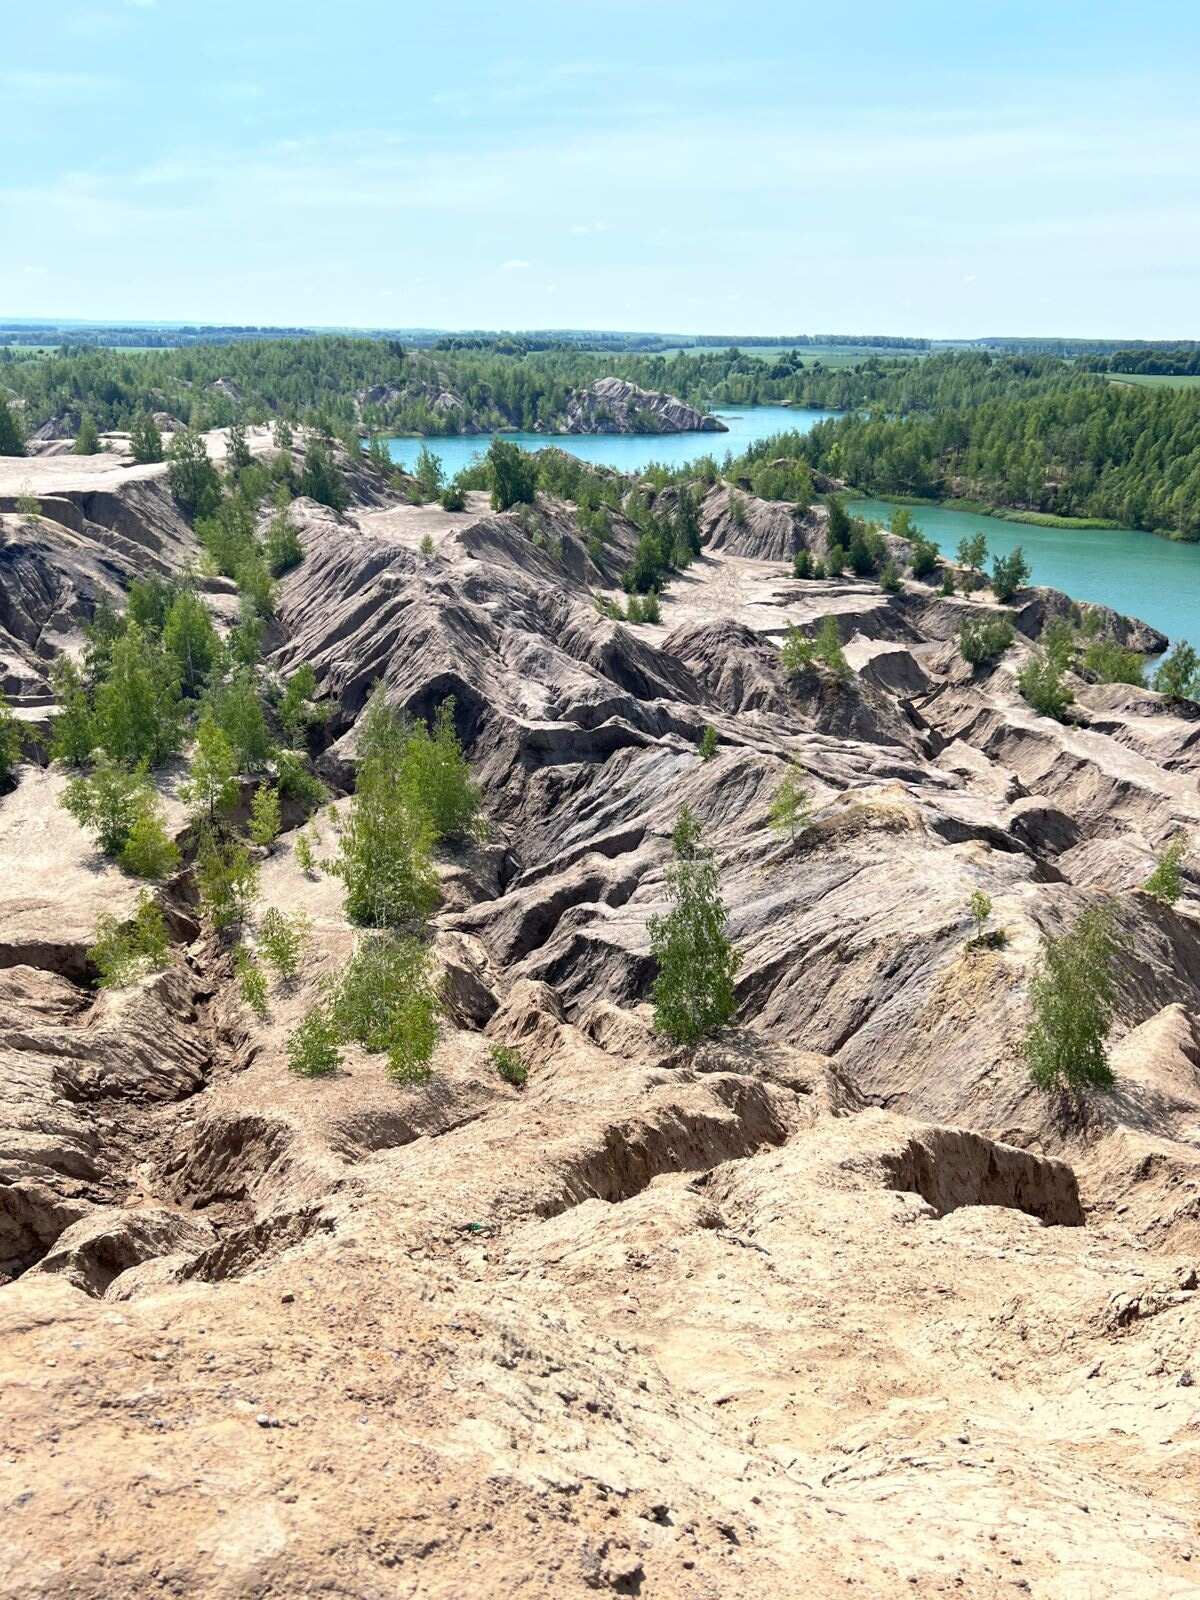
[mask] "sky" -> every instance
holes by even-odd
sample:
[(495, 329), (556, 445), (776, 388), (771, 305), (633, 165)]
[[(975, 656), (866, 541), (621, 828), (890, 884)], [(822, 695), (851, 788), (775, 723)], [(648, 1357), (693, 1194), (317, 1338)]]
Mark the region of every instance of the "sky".
[(1160, 338), (1200, 336), (1200, 6), (1165, 0), (910, 1), (620, 0), (340, 0), (57, 0), (52, 10), (3, 0), (0, 84), (5, 156), (0, 163), (0, 315), (372, 327), (581, 328), (721, 333), (886, 333), (955, 338), (1002, 334)]

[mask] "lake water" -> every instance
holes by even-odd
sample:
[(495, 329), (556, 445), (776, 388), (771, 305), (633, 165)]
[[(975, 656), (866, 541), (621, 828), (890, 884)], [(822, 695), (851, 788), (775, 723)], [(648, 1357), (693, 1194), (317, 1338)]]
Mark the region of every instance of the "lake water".
[[(998, 519), (939, 506), (910, 507), (916, 525), (949, 556), (965, 535), (984, 532), (990, 553), (1006, 555), (1020, 544), (1031, 566), (1034, 583), (1058, 588), (1078, 599), (1102, 603), (1149, 622), (1175, 640), (1183, 637), (1200, 649), (1200, 544), (1179, 544), (1138, 530), (1071, 531)], [(805, 431), (834, 413), (797, 407), (759, 406), (714, 412), (728, 425), (728, 433), (558, 436), (508, 432), (502, 436), (531, 451), (557, 446), (587, 461), (632, 473), (642, 470), (653, 461), (676, 467), (710, 454), (720, 461), (728, 451), (738, 455), (753, 442), (788, 430)], [(441, 458), (446, 476), (451, 477), (489, 447), (493, 435), (431, 439), (398, 436), (386, 440), (392, 459), (411, 470), (424, 443)], [(855, 499), (855, 514), (886, 522), (895, 507), (885, 500)]]
[[(1183, 638), (1200, 650), (1200, 544), (1177, 543), (1141, 530), (1068, 530), (1010, 521), (938, 506), (910, 506), (913, 521), (946, 555), (953, 556), (962, 537), (982, 532), (988, 540), (989, 557), (1009, 554), (1019, 544), (1031, 568), (1033, 583), (1057, 588), (1077, 599), (1106, 604), (1123, 613), (1141, 618), (1166, 633), (1172, 641)], [(896, 507), (884, 499), (853, 499), (847, 506), (855, 515), (886, 523)]]
[[(582, 460), (630, 473), (640, 471), (653, 461), (677, 468), (708, 454), (721, 461), (727, 451), (740, 455), (752, 442), (786, 431), (806, 432), (818, 422), (838, 413), (797, 407), (763, 406), (713, 412), (730, 430), (725, 433), (642, 434), (626, 435), (550, 435), (507, 431), (501, 436), (532, 452), (551, 447), (562, 448)], [(412, 469), (423, 444), (441, 458), (446, 475), (450, 478), (488, 448), (494, 435), (482, 434), (468, 437), (429, 438), (393, 437), (385, 440), (393, 460), (406, 469)]]

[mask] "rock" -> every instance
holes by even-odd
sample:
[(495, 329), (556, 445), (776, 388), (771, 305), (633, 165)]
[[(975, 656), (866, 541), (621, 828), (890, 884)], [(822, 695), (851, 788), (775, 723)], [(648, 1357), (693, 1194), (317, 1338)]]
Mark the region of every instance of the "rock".
[(584, 389), (570, 391), (562, 426), (553, 430), (571, 434), (589, 434), (651, 432), (658, 433), (703, 432), (728, 432), (727, 427), (716, 417), (702, 413), (674, 396), (642, 389), (631, 382), (613, 377), (603, 377)]

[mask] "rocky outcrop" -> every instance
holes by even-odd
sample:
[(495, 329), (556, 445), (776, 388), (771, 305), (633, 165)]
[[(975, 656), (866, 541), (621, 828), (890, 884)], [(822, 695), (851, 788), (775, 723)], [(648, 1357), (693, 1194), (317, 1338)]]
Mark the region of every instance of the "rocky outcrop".
[(586, 388), (570, 393), (562, 420), (538, 430), (570, 434), (727, 432), (727, 428), (718, 418), (701, 412), (676, 397), (664, 393), (644, 390), (631, 382), (613, 377), (605, 377), (597, 380)]

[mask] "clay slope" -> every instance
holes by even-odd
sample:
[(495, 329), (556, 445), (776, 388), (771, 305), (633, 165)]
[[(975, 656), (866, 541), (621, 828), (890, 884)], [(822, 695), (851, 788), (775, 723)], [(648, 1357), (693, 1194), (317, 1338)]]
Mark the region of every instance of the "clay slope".
[[(377, 680), (396, 704), (427, 715), (448, 693), (488, 803), (489, 841), (444, 855), (434, 934), (450, 1010), (429, 1086), (400, 1090), (359, 1050), (323, 1082), (287, 1074), (286, 1034), (355, 945), (336, 878), (299, 869), (291, 834), (263, 861), (261, 905), (306, 912), (315, 930), (300, 976), (259, 1023), (238, 1003), (227, 952), (198, 936), (183, 882), (167, 890), (178, 954), (168, 974), (100, 1000), (83, 983), (79, 926), (132, 894), (70, 828), (32, 849), (54, 778), (27, 769), (0, 809), (10, 936), (0, 982), (0, 1259), (0, 1369), (8, 1419), (0, 1476), (9, 1549), (0, 1595), (297, 1594), (792, 1596), (1192, 1595), (1195, 1513), (1200, 961), (1194, 881), (1172, 911), (1138, 891), (1163, 841), (1197, 825), (1192, 720), (1150, 695), (1081, 686), (1069, 728), (1033, 715), (1014, 688), (1033, 618), (1001, 666), (973, 675), (953, 652), (951, 606), (917, 583), (890, 597), (866, 581), (796, 582), (786, 561), (741, 553), (706, 506), (709, 546), (663, 595), (661, 624), (628, 626), (600, 615), (592, 592), (614, 591), (635, 535), (619, 517), (608, 548), (589, 547), (561, 502), (497, 516), (475, 495), (462, 513), (385, 504), (337, 522), (312, 505), (297, 508), (307, 558), (281, 585), (279, 667), (311, 661), (333, 710), (322, 770), (339, 796), (352, 785), (357, 717)], [(1019, 1051), (1036, 940), (1105, 894), (1119, 919), (1117, 1088), (1085, 1113), (1031, 1090)], [(662, 910), (670, 830), (683, 800), (703, 819), (741, 953), (738, 1026), (696, 1052), (671, 1051), (650, 1027), (648, 918)], [(782, 676), (778, 642), (835, 616), (853, 673)], [(813, 822), (795, 844), (767, 827), (770, 794), (789, 770), (811, 790)], [(1003, 945), (971, 946), (966, 902), (976, 887), (991, 895)], [(489, 1047), (516, 1046), (531, 1072), (524, 1091), (498, 1078)], [(712, 725), (718, 754), (701, 762), (698, 736)]]

